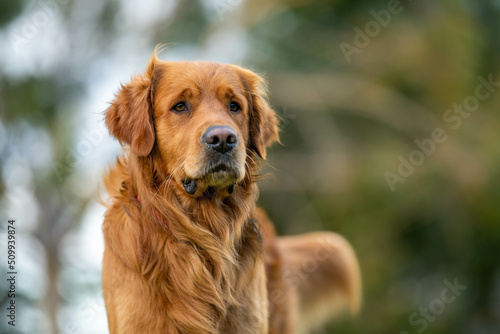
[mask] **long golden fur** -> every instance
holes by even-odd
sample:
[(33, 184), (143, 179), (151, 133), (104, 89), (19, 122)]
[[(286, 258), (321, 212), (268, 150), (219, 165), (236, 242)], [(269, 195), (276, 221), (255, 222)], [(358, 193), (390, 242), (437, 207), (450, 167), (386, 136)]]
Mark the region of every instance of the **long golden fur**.
[[(154, 54), (143, 74), (134, 76), (128, 84), (122, 86), (105, 114), (105, 121), (111, 134), (123, 144), (125, 151), (103, 180), (110, 197), (103, 225), (105, 244), (102, 280), (110, 333), (287, 333), (306, 332), (329, 316), (338, 313), (341, 306), (347, 304), (353, 312), (359, 308), (360, 282), (357, 260), (349, 244), (337, 234), (326, 232), (291, 237), (277, 238), (264, 212), (256, 207), (258, 192), (256, 184), (261, 163), (266, 157), (266, 148), (278, 140), (278, 118), (267, 102), (265, 83), (258, 75), (241, 67), (207, 62), (161, 62)], [(227, 141), (217, 146), (219, 139)]]

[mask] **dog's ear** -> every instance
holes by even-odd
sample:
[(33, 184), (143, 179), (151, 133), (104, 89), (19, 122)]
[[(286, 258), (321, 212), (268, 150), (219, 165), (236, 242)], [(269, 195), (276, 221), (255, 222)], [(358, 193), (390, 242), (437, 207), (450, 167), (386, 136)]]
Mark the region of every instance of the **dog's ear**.
[(249, 148), (255, 151), (262, 159), (266, 159), (266, 149), (275, 142), (279, 142), (279, 120), (275, 111), (269, 105), (267, 97), (267, 89), (266, 82), (260, 76), (249, 70), (234, 66), (239, 74), (245, 88), (250, 106), (249, 121), (249, 131), (250, 139)]
[(146, 71), (142, 74), (138, 75), (134, 75), (129, 83), (122, 85), (111, 104), (105, 113), (105, 122), (111, 134), (121, 142), (128, 144), (133, 152), (140, 156), (147, 156), (151, 151), (155, 142), (155, 133), (153, 119), (153, 103), (152, 99), (155, 64), (158, 61), (155, 54), (149, 61)]

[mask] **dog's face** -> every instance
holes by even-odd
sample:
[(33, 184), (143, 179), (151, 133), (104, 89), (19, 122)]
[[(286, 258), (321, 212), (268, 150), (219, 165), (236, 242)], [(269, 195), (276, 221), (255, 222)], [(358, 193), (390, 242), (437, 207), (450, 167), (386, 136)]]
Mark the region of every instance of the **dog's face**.
[(249, 144), (249, 104), (244, 94), (246, 90), (235, 70), (228, 66), (212, 63), (184, 62), (164, 64), (161, 78), (155, 88), (154, 101), (154, 118), (158, 147), (169, 171), (174, 174), (174, 178), (181, 179), (188, 192), (194, 191), (194, 181), (202, 179), (208, 186), (228, 187), (235, 182), (242, 180), (245, 175), (246, 148)]
[(131, 82), (122, 87), (106, 113), (106, 123), (111, 133), (123, 143), (130, 145), (132, 153), (143, 157), (151, 155), (155, 150), (161, 160), (160, 165), (164, 174), (169, 176), (190, 195), (199, 196), (209, 187), (227, 189), (230, 194), (234, 184), (244, 179), (246, 171), (245, 165), (252, 151), (265, 160), (267, 146), (278, 139), (278, 121), (275, 113), (269, 106), (266, 100), (264, 83), (262, 79), (252, 72), (237, 66), (205, 62), (172, 62), (160, 61), (153, 55), (146, 71), (143, 75), (133, 77)]

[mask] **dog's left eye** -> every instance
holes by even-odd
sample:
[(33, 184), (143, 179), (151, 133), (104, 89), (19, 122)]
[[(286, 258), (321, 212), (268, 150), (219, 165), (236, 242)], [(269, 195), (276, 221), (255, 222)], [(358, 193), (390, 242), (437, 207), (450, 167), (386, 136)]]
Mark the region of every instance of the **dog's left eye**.
[(241, 108), (238, 103), (234, 102), (231, 102), (228, 109), (232, 112), (237, 112), (241, 110)]
[(182, 112), (187, 111), (187, 107), (185, 103), (184, 102), (180, 102), (176, 104), (172, 107), (172, 109), (173, 111), (178, 112)]

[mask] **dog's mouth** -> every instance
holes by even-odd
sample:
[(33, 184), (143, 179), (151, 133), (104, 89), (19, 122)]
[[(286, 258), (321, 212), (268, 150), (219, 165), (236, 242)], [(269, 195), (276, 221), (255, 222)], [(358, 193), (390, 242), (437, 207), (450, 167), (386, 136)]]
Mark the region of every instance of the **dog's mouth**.
[(238, 178), (238, 172), (237, 168), (233, 164), (225, 163), (220, 163), (208, 168), (204, 178), (206, 179), (209, 185), (213, 186), (224, 185), (228, 183), (234, 182), (234, 180)]
[(193, 178), (186, 177), (181, 180), (182, 185), (187, 194), (192, 195), (200, 195), (206, 192), (212, 193), (215, 191), (226, 190), (229, 195), (233, 193), (235, 184), (243, 178), (240, 170), (233, 162), (219, 162), (217, 163), (208, 165), (201, 174), (201, 176)]

